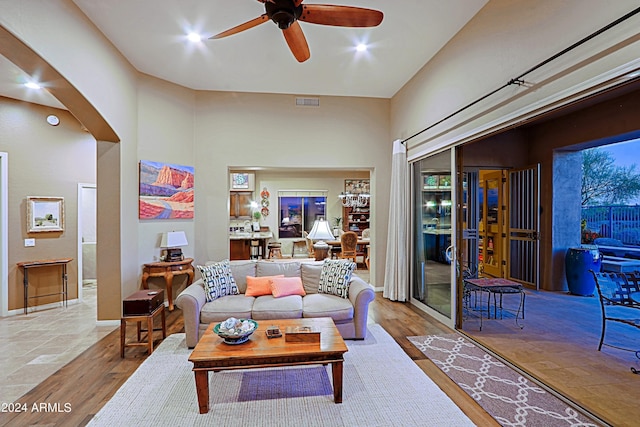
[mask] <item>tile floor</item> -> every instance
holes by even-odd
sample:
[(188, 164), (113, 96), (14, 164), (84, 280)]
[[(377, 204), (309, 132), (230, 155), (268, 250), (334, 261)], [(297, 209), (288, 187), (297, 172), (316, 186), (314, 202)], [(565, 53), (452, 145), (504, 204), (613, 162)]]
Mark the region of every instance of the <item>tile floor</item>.
[(118, 326), (96, 326), (97, 301), (95, 284), (83, 287), (83, 303), (73, 304), (64, 307), (31, 312), (27, 315), (18, 315), (0, 319), (0, 341), (2, 348), (0, 355), (0, 394), (3, 402), (11, 402), (16, 400), (112, 331)]

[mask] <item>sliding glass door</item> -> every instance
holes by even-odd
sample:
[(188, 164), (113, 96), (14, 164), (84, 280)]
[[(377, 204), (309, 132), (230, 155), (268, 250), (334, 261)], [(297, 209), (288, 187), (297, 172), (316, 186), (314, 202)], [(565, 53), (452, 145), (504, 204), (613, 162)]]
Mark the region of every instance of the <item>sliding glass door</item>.
[(412, 300), (416, 304), (425, 306), (425, 310), (453, 328), (454, 296), (454, 261), (452, 264), (452, 239), (454, 235), (455, 223), (454, 201), (455, 185), (452, 172), (452, 158), (451, 149), (412, 163), (412, 199), (413, 213), (412, 218), (413, 252), (411, 288)]

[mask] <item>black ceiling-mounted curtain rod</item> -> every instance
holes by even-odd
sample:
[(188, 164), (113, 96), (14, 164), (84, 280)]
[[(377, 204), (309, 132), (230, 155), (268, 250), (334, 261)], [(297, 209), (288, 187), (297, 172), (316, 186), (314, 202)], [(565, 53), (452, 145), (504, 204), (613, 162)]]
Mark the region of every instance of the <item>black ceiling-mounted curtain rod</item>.
[(516, 77), (511, 79), (505, 84), (479, 98), (467, 105), (459, 109), (440, 120), (401, 141), (402, 144), (406, 144), (406, 142), (459, 114), (469, 108), (491, 96), (505, 88), (514, 84), (521, 85), (525, 83), (522, 78), (552, 61), (562, 56), (594, 38), (634, 16), (640, 12), (640, 6), (625, 15), (587, 36), (575, 43), (543, 61)]

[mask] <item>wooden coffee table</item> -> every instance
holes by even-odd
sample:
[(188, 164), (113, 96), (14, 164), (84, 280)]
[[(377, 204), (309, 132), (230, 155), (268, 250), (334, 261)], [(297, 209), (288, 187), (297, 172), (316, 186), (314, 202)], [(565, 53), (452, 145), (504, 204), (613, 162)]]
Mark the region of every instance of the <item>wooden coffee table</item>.
[[(189, 358), (193, 365), (200, 414), (209, 412), (209, 371), (217, 372), (227, 370), (318, 364), (331, 364), (333, 381), (335, 403), (342, 403), (343, 354), (349, 350), (331, 318), (303, 318), (301, 319), (269, 320), (258, 321), (258, 328), (251, 336), (248, 342), (237, 345), (225, 344), (221, 338), (213, 332), (213, 322), (207, 329), (194, 349)], [(321, 332), (320, 344), (295, 343), (285, 342), (284, 332), (290, 327), (308, 326)], [(273, 325), (278, 325), (283, 333), (282, 337), (268, 339), (265, 332), (266, 328)]]

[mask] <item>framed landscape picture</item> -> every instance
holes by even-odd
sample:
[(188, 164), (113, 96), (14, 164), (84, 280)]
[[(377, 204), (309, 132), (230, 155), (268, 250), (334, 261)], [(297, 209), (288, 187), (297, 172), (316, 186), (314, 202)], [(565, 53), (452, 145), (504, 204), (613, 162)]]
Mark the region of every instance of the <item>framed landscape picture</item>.
[(57, 232), (64, 231), (64, 197), (27, 197), (27, 232), (31, 233), (36, 232)]

